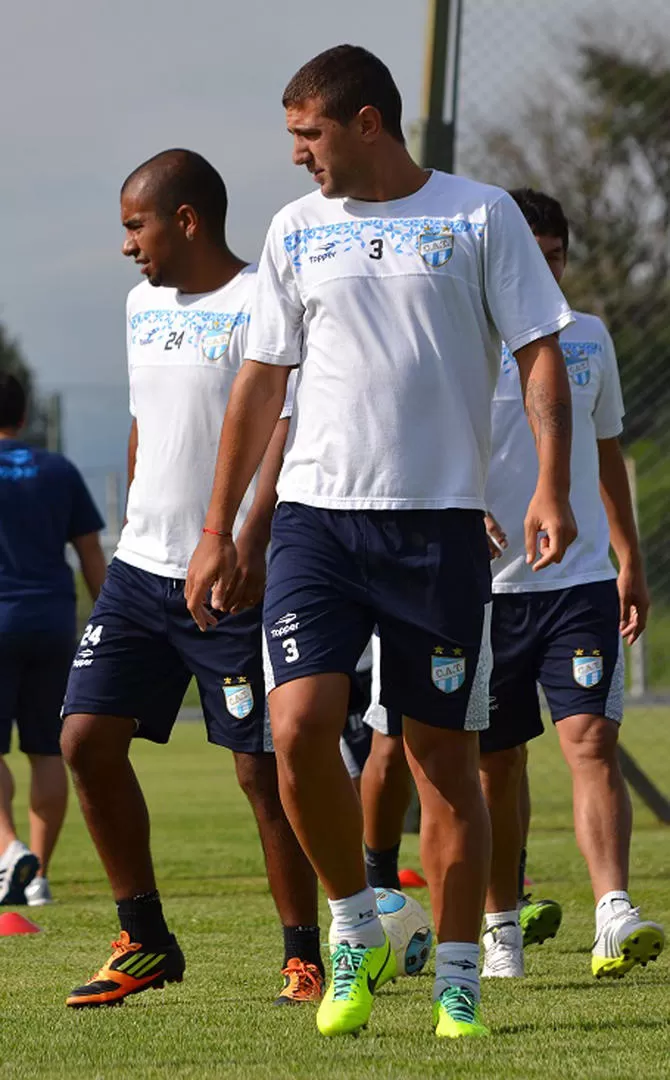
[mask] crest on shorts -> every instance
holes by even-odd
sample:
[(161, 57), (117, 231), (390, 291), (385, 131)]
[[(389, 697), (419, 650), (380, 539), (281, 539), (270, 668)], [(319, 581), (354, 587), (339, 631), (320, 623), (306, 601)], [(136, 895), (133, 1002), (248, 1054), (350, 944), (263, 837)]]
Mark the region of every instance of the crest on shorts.
[(568, 374), (571, 380), (576, 386), (584, 387), (590, 382), (590, 363), (588, 355), (581, 350), (575, 355), (568, 354), (565, 356)]
[(204, 359), (212, 363), (220, 361), (228, 350), (232, 334), (232, 325), (228, 326), (220, 326), (202, 335), (200, 348)]
[(445, 656), (445, 650), (441, 647), (436, 647), (431, 658), (431, 676), (433, 684), (442, 692), (447, 694), (452, 693), (462, 687), (465, 681), (466, 667), (466, 659), (462, 654), (462, 650), (458, 648), (452, 650), (454, 655)]
[(421, 233), (418, 238), (418, 251), (425, 263), (432, 268), (438, 268), (446, 264), (452, 256), (454, 248), (454, 234), (449, 228), (433, 229)]
[(602, 680), (604, 672), (603, 658), (599, 650), (594, 650), (592, 655), (585, 655), (584, 650), (578, 649), (573, 657), (572, 663), (574, 680), (581, 686), (585, 688), (590, 688), (596, 685)]
[(224, 680), (223, 691), (228, 712), (237, 719), (244, 719), (252, 712), (254, 705), (253, 691), (246, 678), (247, 677), (228, 677)]

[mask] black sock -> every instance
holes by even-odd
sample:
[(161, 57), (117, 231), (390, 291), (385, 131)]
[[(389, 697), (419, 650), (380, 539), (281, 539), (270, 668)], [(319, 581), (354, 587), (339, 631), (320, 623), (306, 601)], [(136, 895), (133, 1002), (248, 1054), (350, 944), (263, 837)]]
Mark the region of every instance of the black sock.
[(283, 926), (284, 946), (284, 967), (290, 958), (297, 958), (305, 962), (315, 965), (323, 976), (324, 970), (320, 947), (320, 930), (318, 926)]
[(370, 887), (400, 889), (400, 884), (398, 874), (398, 865), (400, 842), (391, 848), (381, 851), (374, 850), (365, 845), (365, 863), (367, 880)]
[(524, 847), (521, 851), (519, 867), (518, 888), (518, 897), (519, 901), (523, 900), (525, 892), (525, 882), (527, 855), (527, 851)]
[(157, 890), (130, 898), (117, 901), (117, 910), (121, 928), (127, 932), (131, 940), (149, 948), (167, 944), (170, 940), (171, 936), (164, 918), (160, 898)]

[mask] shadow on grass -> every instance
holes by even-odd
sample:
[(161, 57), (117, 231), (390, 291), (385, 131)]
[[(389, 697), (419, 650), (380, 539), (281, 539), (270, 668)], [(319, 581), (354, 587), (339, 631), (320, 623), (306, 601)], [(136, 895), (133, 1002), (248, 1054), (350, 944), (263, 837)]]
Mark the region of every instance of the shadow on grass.
[(494, 1035), (510, 1035), (531, 1034), (536, 1038), (543, 1032), (574, 1032), (593, 1033), (616, 1031), (620, 1032), (626, 1028), (651, 1030), (662, 1029), (667, 1029), (667, 1020), (660, 1018), (656, 1020), (635, 1018), (627, 1019), (580, 1020), (576, 1018), (573, 1022), (552, 1022), (547, 1024), (535, 1023), (522, 1023), (511, 1025), (494, 1026)]

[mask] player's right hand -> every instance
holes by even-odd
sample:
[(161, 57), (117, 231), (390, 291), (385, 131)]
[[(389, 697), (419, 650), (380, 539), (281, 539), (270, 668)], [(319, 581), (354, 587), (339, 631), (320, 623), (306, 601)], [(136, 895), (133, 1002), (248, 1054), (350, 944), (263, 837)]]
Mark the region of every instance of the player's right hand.
[(508, 546), (508, 542), (506, 534), (496, 519), (492, 514), (487, 512), (484, 516), (484, 521), (487, 534), (487, 538), (489, 549), (489, 553), (491, 561), (500, 558)]
[(209, 533), (203, 533), (189, 563), (184, 595), (189, 612), (201, 631), (205, 631), (207, 627), (216, 625), (218, 620), (206, 603), (210, 590), (212, 591), (212, 607), (216, 609), (235, 573), (237, 561), (237, 552), (232, 538), (220, 536)]

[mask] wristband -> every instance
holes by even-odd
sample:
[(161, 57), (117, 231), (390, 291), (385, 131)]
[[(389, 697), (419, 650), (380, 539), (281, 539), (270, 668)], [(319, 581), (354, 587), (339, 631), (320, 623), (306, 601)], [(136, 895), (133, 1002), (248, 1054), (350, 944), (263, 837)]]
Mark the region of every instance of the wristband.
[(206, 534), (214, 535), (225, 538), (232, 538), (232, 531), (224, 532), (213, 529), (207, 527), (203, 527), (202, 532)]

